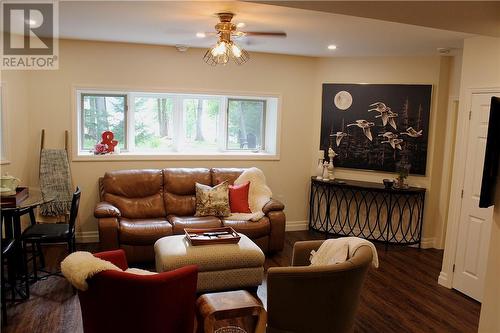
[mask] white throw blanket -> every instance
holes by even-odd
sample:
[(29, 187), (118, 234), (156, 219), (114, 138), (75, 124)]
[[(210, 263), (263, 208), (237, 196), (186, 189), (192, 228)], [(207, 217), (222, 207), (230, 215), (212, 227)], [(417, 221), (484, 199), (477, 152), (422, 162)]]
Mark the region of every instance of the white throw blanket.
[(352, 256), (358, 248), (364, 245), (370, 246), (373, 255), (372, 264), (377, 269), (379, 265), (377, 251), (373, 243), (365, 239), (357, 237), (343, 237), (341, 238), (325, 240), (317, 251), (312, 250), (310, 259), (311, 263), (311, 266), (335, 264), (343, 262)]
[(250, 182), (249, 193), (248, 200), (249, 198), (249, 207), (252, 213), (235, 213), (226, 218), (229, 220), (248, 220), (257, 221), (265, 215), (262, 210), (265, 204), (271, 199), (272, 195), (270, 188), (266, 184), (265, 174), (258, 168), (253, 167), (246, 170), (235, 180), (234, 185), (241, 185)]
[[(88, 289), (87, 279), (102, 271), (109, 270), (122, 271), (121, 269), (109, 261), (103, 260), (94, 256), (90, 252), (78, 251), (67, 256), (61, 263), (61, 271), (65, 278), (76, 288), (83, 291)], [(134, 274), (145, 275), (156, 274), (158, 273), (135, 268), (128, 268), (125, 272)]]

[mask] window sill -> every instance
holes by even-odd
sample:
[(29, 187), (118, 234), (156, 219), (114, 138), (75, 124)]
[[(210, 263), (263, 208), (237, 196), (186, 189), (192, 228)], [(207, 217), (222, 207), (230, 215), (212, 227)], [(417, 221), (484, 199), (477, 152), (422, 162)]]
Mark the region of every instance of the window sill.
[(90, 153), (80, 152), (77, 156), (73, 156), (72, 161), (77, 162), (93, 161), (91, 162), (102, 161), (148, 161), (171, 160), (181, 161), (198, 160), (239, 160), (243, 161), (266, 160), (276, 161), (280, 160), (280, 156), (277, 154), (261, 152), (256, 153), (248, 152), (219, 152), (198, 154), (192, 153), (149, 153), (139, 154), (141, 153), (125, 153), (105, 155), (94, 155)]
[(0, 165), (8, 165), (12, 162), (10, 160), (0, 160)]

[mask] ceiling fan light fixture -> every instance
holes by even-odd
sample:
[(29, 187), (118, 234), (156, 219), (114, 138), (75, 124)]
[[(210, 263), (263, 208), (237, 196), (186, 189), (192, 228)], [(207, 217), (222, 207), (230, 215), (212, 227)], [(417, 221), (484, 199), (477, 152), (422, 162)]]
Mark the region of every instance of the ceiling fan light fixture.
[(240, 47), (231, 41), (220, 40), (211, 48), (207, 50), (203, 58), (206, 63), (213, 66), (222, 65), (226, 65), (231, 57), (236, 64), (240, 65), (248, 61), (250, 57), (248, 52), (244, 50)]
[(237, 58), (241, 57), (242, 53), (242, 49), (237, 45), (233, 43), (232, 43), (231, 47), (231, 51), (234, 57), (238, 57)]
[(227, 51), (227, 43), (224, 41), (219, 41), (211, 50), (212, 55), (216, 57), (226, 53)]

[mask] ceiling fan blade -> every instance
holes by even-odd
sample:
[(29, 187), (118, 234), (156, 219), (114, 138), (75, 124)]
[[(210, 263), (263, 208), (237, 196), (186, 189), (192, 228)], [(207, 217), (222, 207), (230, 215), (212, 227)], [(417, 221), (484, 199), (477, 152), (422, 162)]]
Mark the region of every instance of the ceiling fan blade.
[(248, 36), (254, 36), (271, 37), (285, 37), (288, 35), (284, 32), (264, 32), (246, 31), (248, 32), (243, 32), (243, 35)]
[(210, 31), (212, 32), (202, 32), (206, 35), (204, 36), (216, 36), (220, 33), (216, 32)]

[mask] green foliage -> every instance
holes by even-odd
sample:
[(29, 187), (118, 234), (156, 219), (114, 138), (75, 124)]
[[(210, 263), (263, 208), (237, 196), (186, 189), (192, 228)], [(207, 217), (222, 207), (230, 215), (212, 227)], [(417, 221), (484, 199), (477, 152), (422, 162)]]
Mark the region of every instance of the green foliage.
[(112, 131), (114, 134), (114, 139), (118, 141), (120, 149), (124, 147), (125, 133), (125, 96), (96, 96), (86, 95), (84, 98), (84, 108), (83, 110), (84, 124), (83, 149), (93, 149), (95, 144), (102, 140), (101, 136), (103, 131)]
[(135, 112), (134, 116), (135, 124), (135, 144), (137, 148), (146, 149), (169, 149), (172, 145), (172, 140), (171, 133), (168, 135), (162, 135), (162, 132), (171, 132), (173, 114), (173, 98), (137, 97), (134, 101)]
[(256, 146), (262, 146), (263, 140), (263, 128), (262, 128), (264, 113), (264, 108), (265, 102), (257, 100), (229, 100), (228, 121), (228, 149), (256, 149), (249, 146), (249, 135), (256, 135)]

